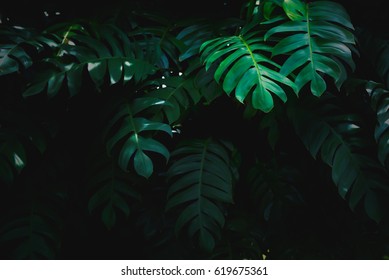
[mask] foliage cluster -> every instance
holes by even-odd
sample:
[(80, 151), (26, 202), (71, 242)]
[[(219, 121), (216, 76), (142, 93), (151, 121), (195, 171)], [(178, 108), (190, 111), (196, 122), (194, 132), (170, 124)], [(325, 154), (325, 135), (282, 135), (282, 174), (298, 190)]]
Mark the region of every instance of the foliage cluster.
[(0, 26), (0, 193), (0, 253), (3, 258), (34, 259), (98, 258), (189, 259), (193, 258), (234, 259), (328, 259), (383, 258), (389, 254), (389, 145), (389, 85), (388, 40), (353, 24), (346, 9), (336, 1), (271, 0), (255, 1), (245, 0), (237, 16), (178, 20), (140, 8), (119, 11), (104, 18), (82, 18), (60, 19), (41, 26), (14, 25), (3, 22)]

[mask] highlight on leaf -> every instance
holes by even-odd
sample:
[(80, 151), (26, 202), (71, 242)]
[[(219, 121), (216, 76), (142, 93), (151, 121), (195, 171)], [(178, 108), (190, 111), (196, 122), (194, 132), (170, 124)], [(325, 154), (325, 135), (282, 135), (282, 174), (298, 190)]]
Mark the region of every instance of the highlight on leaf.
[[(157, 67), (144, 59), (143, 51), (135, 42), (131, 42), (127, 34), (117, 27), (109, 24), (100, 24), (102, 25), (90, 26), (87, 28), (78, 28), (71, 32), (67, 32), (60, 43), (49, 45), (53, 50), (52, 55), (41, 63), (48, 64), (47, 71), (29, 83), (26, 89), (23, 93), (24, 97), (35, 95), (46, 90), (49, 97), (54, 97), (65, 84), (71, 96), (76, 95), (80, 90), (83, 80), (83, 72), (87, 71), (91, 80), (95, 85), (98, 90), (107, 82), (112, 85), (122, 81), (126, 83), (131, 80), (137, 83), (141, 82), (147, 77), (155, 73)], [(86, 32), (91, 28), (94, 32)], [(59, 36), (54, 33), (53, 36)]]
[[(358, 53), (355, 47), (355, 37), (353, 33), (354, 28), (346, 11), (340, 4), (328, 1), (318, 1), (306, 3), (300, 0), (294, 0), (292, 1), (284, 1), (283, 6), (288, 16), (291, 20), (285, 17), (280, 23), (281, 18), (276, 18), (277, 24), (267, 31), (264, 38), (268, 41), (274, 37), (279, 35), (280, 39), (273, 38), (276, 44), (272, 50), (272, 57), (282, 55), (286, 59), (280, 70), (280, 74), (287, 76), (295, 73), (294, 81), (299, 92), (306, 84), (310, 84), (310, 89), (313, 95), (317, 96), (321, 96), (327, 88), (325, 76), (327, 75), (333, 79), (338, 91), (347, 78), (348, 72), (347, 67), (353, 72), (355, 68), (355, 64), (353, 60), (353, 55)], [(267, 22), (261, 24), (271, 24), (275, 21), (272, 19)], [(305, 16), (296, 16), (301, 14), (304, 10)]]
[(222, 37), (210, 40), (203, 43), (200, 50), (202, 60), (207, 70), (215, 63), (219, 65), (214, 73), (214, 77), (217, 82), (222, 84), (224, 91), (229, 95), (233, 90), (237, 100), (243, 103), (246, 98), (251, 95), (252, 104), (254, 108), (264, 112), (268, 112), (274, 107), (273, 94), (280, 98), (285, 103), (287, 99), (286, 88), (290, 88), (297, 93), (295, 84), (286, 76), (279, 73), (280, 66), (270, 58), (271, 47), (264, 42), (260, 31), (255, 28), (258, 23), (251, 23), (243, 28), (238, 36)]

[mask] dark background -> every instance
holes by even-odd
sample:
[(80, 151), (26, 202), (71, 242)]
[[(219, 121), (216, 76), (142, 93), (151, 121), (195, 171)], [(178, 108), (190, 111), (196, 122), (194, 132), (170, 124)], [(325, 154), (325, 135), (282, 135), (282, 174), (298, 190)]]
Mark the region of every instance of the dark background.
[[(141, 7), (157, 11), (168, 15), (173, 18), (178, 18), (197, 17), (202, 16), (206, 17), (235, 16), (239, 15), (240, 7), (247, 1), (241, 0), (209, 0), (185, 1), (163, 0), (141, 0), (143, 1), (125, 0), (95, 1), (79, 1), (75, 0), (59, 1), (49, 1), (45, 0), (31, 1), (23, 0), (25, 1), (2, 1), (0, 8), (0, 14), (3, 21), (7, 16), (16, 23), (40, 24), (45, 23), (47, 19), (42, 12), (47, 11), (52, 17), (57, 11), (61, 12), (60, 18), (87, 17), (91, 17), (103, 14), (107, 14), (111, 11)], [(389, 13), (388, 5), (386, 0), (353, 1), (354, 0), (337, 0), (337, 2), (343, 5), (349, 13), (354, 24), (365, 27), (370, 27), (376, 29), (385, 30), (388, 23)]]
[[(37, 1), (3, 1), (0, 7), (0, 17), (2, 22), (8, 22), (13, 25), (24, 25), (30, 27), (44, 27), (62, 20), (77, 18), (98, 18), (113, 14), (127, 9), (131, 10), (140, 8), (158, 12), (172, 19), (186, 19), (204, 17), (217, 19), (230, 16), (239, 17), (242, 4), (246, 2), (242, 0), (237, 1), (231, 0), (165, 1), (160, 0), (148, 1), (134, 1), (112, 0), (103, 2), (95, 1), (47, 1), (39, 0)], [(136, 258), (141, 259), (150, 257), (150, 255), (142, 255), (136, 246), (138, 241), (142, 244), (144, 236), (139, 232), (135, 232), (132, 226), (115, 227), (111, 232), (106, 231), (98, 215), (87, 220), (80, 216), (81, 206), (73, 201), (68, 214), (65, 235), (62, 246), (63, 249), (59, 258), (68, 259), (127, 259)], [(319, 240), (323, 240), (322, 250), (331, 250), (330, 246), (337, 247), (342, 241), (349, 240), (345, 247), (348, 252), (343, 254), (342, 258), (352, 258), (359, 250), (363, 251), (366, 258), (376, 258), (375, 252), (380, 252), (380, 248), (374, 248), (378, 242), (371, 245), (372, 256), (366, 255), (368, 248), (356, 248), (352, 235), (354, 231), (359, 230), (358, 226), (353, 225), (352, 215), (343, 200), (336, 195), (336, 190), (329, 188), (324, 182), (313, 190), (309, 186), (304, 190), (307, 197), (321, 195), (323, 204), (331, 204), (326, 213), (321, 213), (321, 205), (315, 204), (315, 199), (307, 208), (301, 209), (294, 213), (284, 213), (287, 224), (283, 225), (286, 230), (306, 227), (304, 236), (317, 235)], [(387, 1), (381, 0), (359, 1), (344, 0), (336, 2), (343, 4), (349, 14), (354, 25), (372, 30), (372, 32), (387, 32), (389, 11), (385, 6)], [(211, 114), (217, 110), (199, 112), (197, 124), (191, 124), (192, 129), (196, 132), (196, 125), (209, 128), (203, 131), (213, 131), (216, 135), (215, 127), (223, 133), (227, 131), (232, 137), (235, 131), (221, 126), (220, 123), (233, 123), (234, 118), (239, 112), (229, 115), (230, 120), (226, 121), (226, 115), (216, 117)], [(69, 150), (58, 149), (58, 153), (66, 160), (72, 154), (66, 154), (68, 150), (76, 155), (81, 151), (72, 150), (72, 143), (57, 143), (59, 148), (66, 144)], [(71, 127), (65, 128), (64, 136), (70, 132), (78, 131), (87, 138), (88, 131), (83, 130), (84, 123), (77, 123), (79, 127)], [(236, 110), (230, 102), (224, 103), (225, 97), (220, 104), (216, 103), (214, 108), (220, 108), (229, 112)], [(247, 128), (241, 130), (239, 134), (243, 139), (253, 138), (250, 131), (250, 123), (246, 123)], [(155, 258), (175, 258), (183, 253), (166, 250), (166, 255), (155, 256)], [(154, 195), (150, 195), (150, 203), (158, 203), (159, 195), (157, 191)], [(290, 234), (290, 242), (308, 242)], [(65, 179), (69, 173), (76, 177), (75, 170), (63, 170)], [(309, 154), (295, 154), (300, 159), (309, 159)], [(373, 235), (362, 237), (371, 240), (377, 237)], [(240, 146), (254, 147), (242, 141)], [(79, 104), (88, 104), (88, 96), (84, 96), (85, 101)], [(75, 108), (81, 112), (75, 116), (81, 115), (83, 108)], [(72, 124), (77, 124), (76, 120), (68, 120)], [(345, 214), (339, 217), (337, 210)], [(71, 176), (67, 183), (72, 185)], [(85, 123), (89, 123), (93, 120), (86, 119)], [(316, 166), (312, 166), (312, 171), (316, 170)], [(330, 220), (337, 216), (339, 220)], [(299, 144), (291, 142), (291, 146)], [(64, 165), (70, 165), (65, 161)], [(55, 14), (60, 11), (60, 15)], [(76, 188), (72, 191), (77, 192)]]

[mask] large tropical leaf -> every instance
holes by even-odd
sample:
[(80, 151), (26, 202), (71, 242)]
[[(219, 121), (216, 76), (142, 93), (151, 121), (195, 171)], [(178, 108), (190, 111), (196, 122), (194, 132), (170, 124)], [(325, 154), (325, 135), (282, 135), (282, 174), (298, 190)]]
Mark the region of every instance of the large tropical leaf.
[[(65, 83), (71, 96), (78, 93), (82, 84), (83, 72), (87, 71), (92, 81), (98, 89), (105, 84), (115, 84), (122, 80), (125, 83), (131, 80), (139, 82), (155, 72), (155, 66), (151, 64), (146, 60), (137, 57), (136, 54), (142, 53), (142, 50), (137, 52), (136, 43), (132, 43), (124, 32), (115, 26), (107, 24), (101, 24), (103, 25), (79, 27), (76, 29), (71, 29), (72, 25), (67, 29), (58, 31), (64, 38), (60, 46), (56, 46), (57, 52), (51, 57), (47, 57), (44, 61), (46, 71), (35, 78), (28, 86), (22, 95), (27, 96), (35, 95), (46, 89), (49, 96), (55, 96)], [(94, 32), (87, 32), (90, 28)]]
[[(275, 39), (277, 43), (272, 50), (272, 56), (285, 55), (286, 59), (281, 68), (280, 74), (286, 76), (292, 73), (297, 75), (294, 80), (299, 92), (306, 84), (310, 83), (310, 87), (312, 94), (319, 96), (323, 94), (327, 87), (325, 76), (327, 75), (333, 79), (338, 89), (342, 86), (347, 77), (347, 72), (346, 65), (349, 69), (354, 70), (355, 66), (353, 59), (353, 55), (355, 40), (353, 32), (354, 28), (347, 13), (341, 5), (337, 3), (329, 1), (318, 1), (306, 3), (300, 0), (294, 0), (292, 1), (281, 1), (285, 12), (288, 17), (279, 17), (274, 26), (265, 35), (265, 41), (278, 34), (279, 38)], [(270, 19), (269, 24), (274, 23), (275, 19)]]
[(293, 122), (296, 132), (306, 147), (313, 157), (318, 157), (324, 162), (331, 167), (332, 179), (336, 186), (341, 197), (347, 200), (351, 209), (356, 209), (358, 205), (363, 205), (368, 216), (372, 219), (378, 222), (386, 215), (385, 204), (380, 198), (387, 196), (389, 191), (388, 179), (383, 169), (376, 158), (365, 151), (370, 151), (373, 144), (365, 134), (359, 119), (356, 115), (346, 114), (329, 99), (328, 104), (321, 102), (308, 103), (304, 106), (290, 106), (288, 113)]
[(389, 91), (382, 86), (384, 85), (373, 82), (368, 82), (366, 85), (366, 89), (371, 99), (371, 104), (377, 116), (377, 123), (375, 129), (375, 138), (378, 144), (378, 157), (381, 163), (389, 170)]
[(168, 200), (166, 206), (166, 211), (179, 206), (181, 211), (176, 222), (176, 230), (177, 234), (185, 229), (190, 237), (196, 240), (195, 242), (206, 251), (212, 251), (215, 245), (216, 240), (220, 238), (220, 230), (224, 227), (225, 219), (223, 209), (223, 204), (233, 202), (233, 193), (232, 189), (233, 185), (234, 177), (231, 166), (231, 147), (215, 141), (211, 139), (205, 140), (192, 140), (179, 146), (172, 154), (174, 156), (174, 160), (168, 171), (168, 180), (171, 184), (168, 191)]
[[(148, 153), (155, 153), (164, 157), (168, 161), (170, 154), (166, 147), (159, 141), (153, 138), (154, 134), (158, 132), (164, 132), (172, 137), (172, 129), (168, 124), (157, 121), (152, 121), (151, 118), (146, 118), (144, 111), (155, 106), (167, 106), (168, 104), (165, 100), (157, 98), (147, 97), (143, 97), (132, 100), (130, 103), (126, 102), (122, 102), (110, 111), (115, 113), (109, 119), (105, 130), (105, 134), (104, 138), (106, 142), (106, 146), (107, 150), (110, 155), (114, 154), (114, 149), (119, 149), (118, 154), (118, 164), (123, 171), (131, 170), (130, 163), (132, 161), (134, 170), (140, 175), (147, 178), (151, 176), (153, 172), (153, 163)], [(139, 114), (143, 111), (144, 115)]]
[(228, 95), (234, 90), (236, 99), (243, 103), (249, 94), (251, 94), (252, 106), (257, 109), (268, 112), (273, 108), (274, 104), (272, 93), (276, 95), (284, 102), (288, 99), (285, 90), (285, 85), (296, 91), (294, 83), (287, 77), (279, 73), (280, 66), (269, 58), (271, 47), (263, 42), (263, 37), (256, 27), (256, 22), (246, 25), (237, 36), (222, 37), (210, 40), (203, 43), (200, 50), (202, 59), (207, 70), (214, 63), (219, 64), (214, 74), (215, 81), (221, 83), (224, 90)]

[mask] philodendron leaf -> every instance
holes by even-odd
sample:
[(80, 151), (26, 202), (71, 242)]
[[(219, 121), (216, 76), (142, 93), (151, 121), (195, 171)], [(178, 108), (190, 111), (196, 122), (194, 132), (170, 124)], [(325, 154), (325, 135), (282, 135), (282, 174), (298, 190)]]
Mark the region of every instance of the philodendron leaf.
[(207, 41), (200, 47), (201, 56), (207, 70), (215, 63), (219, 64), (213, 76), (217, 82), (222, 84), (224, 90), (228, 95), (235, 90), (235, 96), (237, 100), (243, 103), (250, 94), (253, 107), (265, 112), (269, 112), (274, 106), (272, 94), (277, 95), (284, 103), (288, 99), (284, 88), (289, 87), (296, 92), (296, 85), (287, 77), (278, 73), (280, 66), (269, 58), (271, 48), (265, 44), (261, 35), (254, 27), (250, 25), (242, 29), (241, 34), (237, 36), (223, 37)]
[(296, 77), (294, 80), (299, 91), (309, 82), (311, 91), (315, 96), (320, 96), (325, 92), (327, 85), (324, 76), (327, 75), (333, 79), (337, 88), (340, 89), (347, 77), (346, 65), (353, 71), (355, 67), (352, 54), (355, 50), (355, 40), (353, 32), (354, 29), (347, 13), (341, 5), (337, 3), (328, 1), (321, 1), (311, 2), (306, 4), (299, 0), (289, 0), (284, 2), (283, 6), (288, 16), (292, 21), (287, 19), (280, 22), (265, 33), (265, 41), (277, 34), (277, 43), (272, 50), (272, 56), (284, 55), (286, 59), (280, 70), (280, 74), (285, 76), (295, 73)]
[(339, 195), (348, 202), (351, 209), (355, 210), (358, 205), (364, 205), (366, 213), (369, 217), (378, 223), (385, 214), (384, 211), (379, 212), (379, 209), (384, 209), (383, 205), (377, 205), (373, 207), (373, 201), (379, 201), (380, 192), (389, 193), (388, 182), (383, 169), (375, 157), (367, 154), (363, 151), (370, 148), (366, 138), (362, 133), (363, 132), (356, 115), (346, 115), (336, 106), (331, 107), (323, 103), (318, 102), (309, 105), (309, 107), (303, 106), (291, 106), (288, 113), (293, 122), (296, 132), (312, 156), (319, 158), (325, 163), (331, 167), (332, 179), (338, 190)]
[(205, 140), (195, 140), (184, 143), (180, 146), (172, 153), (173, 161), (168, 171), (168, 180), (171, 184), (168, 191), (168, 200), (166, 206), (166, 211), (178, 207), (182, 210), (177, 219), (175, 229), (177, 234), (186, 229), (189, 237), (194, 239), (197, 244), (204, 250), (209, 252), (213, 250), (216, 240), (219, 238), (221, 229), (224, 225), (225, 220), (222, 205), (233, 202), (232, 188), (233, 184), (233, 172), (231, 166), (231, 147), (210, 139)]
[[(153, 134), (160, 132), (166, 133), (172, 137), (172, 130), (170, 125), (143, 117), (141, 113), (146, 114), (147, 109), (157, 106), (167, 106), (168, 104), (165, 100), (152, 97), (144, 97), (133, 100), (130, 104), (126, 103), (122, 103), (119, 108), (115, 109), (115, 113), (109, 121), (106, 130), (107, 140), (106, 144), (108, 153), (112, 156), (114, 148), (119, 147), (118, 163), (122, 170), (129, 171), (131, 162), (137, 174), (147, 178), (151, 176), (153, 172), (153, 163), (150, 157), (151, 152), (163, 156), (167, 162), (170, 154), (166, 147), (159, 141), (153, 138)], [(113, 128), (117, 126), (118, 124), (120, 128)]]
[(370, 81), (366, 83), (366, 90), (370, 97), (371, 106), (376, 113), (377, 118), (377, 122), (374, 135), (375, 139), (378, 144), (378, 157), (383, 166), (385, 166), (388, 171), (389, 169), (389, 111), (389, 90), (386, 89), (383, 84), (381, 84)]
[[(126, 33), (118, 28), (107, 24), (101, 24), (79, 29), (75, 32), (66, 33), (61, 43), (53, 44), (49, 46), (54, 50), (52, 56), (45, 58), (45, 73), (41, 75), (28, 84), (28, 86), (23, 93), (24, 97), (35, 95), (47, 89), (48, 96), (52, 97), (56, 95), (65, 83), (71, 96), (77, 95), (81, 87), (84, 71), (89, 74), (91, 80), (98, 90), (106, 83), (110, 85), (120, 82), (126, 83), (132, 80), (136, 83), (142, 82), (145, 78), (155, 73), (157, 67), (144, 58), (143, 54), (139, 57), (136, 56), (134, 49), (135, 42), (131, 42)], [(7, 59), (9, 66), (7, 71), (15, 70), (13, 64), (16, 61)], [(0, 51), (0, 59), (2, 53), (5, 49)], [(93, 32), (87, 32), (88, 29), (93, 30)], [(48, 35), (59, 36), (50, 33)]]

